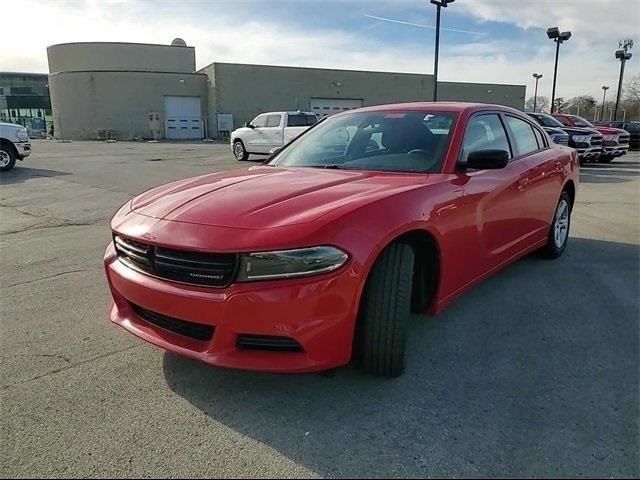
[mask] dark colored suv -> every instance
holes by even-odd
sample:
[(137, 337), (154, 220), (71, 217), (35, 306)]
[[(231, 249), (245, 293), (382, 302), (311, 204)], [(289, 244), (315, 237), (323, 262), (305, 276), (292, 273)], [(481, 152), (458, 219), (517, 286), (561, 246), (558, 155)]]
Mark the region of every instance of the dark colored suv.
[(569, 135), (568, 147), (569, 146), (577, 150), (581, 163), (591, 161), (598, 161), (602, 152), (602, 136), (597, 130), (590, 128), (569, 127), (564, 125), (554, 117), (545, 113), (535, 112), (527, 112), (527, 115), (534, 119), (537, 123), (546, 128), (555, 128), (560, 129)]

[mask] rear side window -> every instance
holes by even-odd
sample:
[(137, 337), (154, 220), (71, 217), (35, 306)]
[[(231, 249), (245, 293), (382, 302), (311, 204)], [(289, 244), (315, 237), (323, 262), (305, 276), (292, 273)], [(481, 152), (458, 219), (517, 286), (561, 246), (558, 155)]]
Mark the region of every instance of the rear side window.
[(542, 134), (538, 129), (534, 128), (533, 129), (534, 133), (536, 137), (536, 139), (538, 143), (538, 146), (541, 150), (542, 149), (546, 147), (546, 142), (545, 142)]
[(466, 161), (469, 154), (475, 151), (490, 149), (499, 149), (511, 152), (504, 127), (498, 115), (496, 114), (487, 114), (474, 117), (468, 123), (463, 142), (462, 161)]
[(316, 116), (314, 115), (306, 115), (307, 126), (308, 125), (310, 126), (315, 124), (318, 120)]
[(532, 126), (528, 123), (520, 119), (510, 116), (506, 116), (507, 123), (513, 135), (512, 135), (516, 152), (518, 156), (533, 152), (539, 149), (538, 142)]
[(295, 127), (306, 126), (307, 124), (306, 116), (304, 115), (293, 115), (289, 114), (288, 117), (287, 126), (291, 127)]
[(254, 119), (251, 123), (254, 127), (262, 127), (266, 126), (267, 116), (268, 115), (260, 115)]
[(280, 126), (281, 116), (282, 115), (269, 115), (267, 120), (266, 127), (276, 127)]

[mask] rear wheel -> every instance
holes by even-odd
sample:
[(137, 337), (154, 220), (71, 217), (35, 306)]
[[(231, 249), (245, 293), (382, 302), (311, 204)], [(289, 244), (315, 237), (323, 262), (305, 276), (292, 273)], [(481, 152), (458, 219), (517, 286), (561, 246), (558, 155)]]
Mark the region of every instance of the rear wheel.
[(569, 237), (571, 210), (571, 200), (567, 192), (563, 191), (557, 205), (552, 224), (550, 228), (547, 240), (547, 244), (542, 248), (543, 255), (547, 258), (554, 259), (560, 257), (564, 251), (568, 242)]
[(0, 171), (6, 171), (10, 170), (15, 166), (16, 160), (16, 154), (13, 148), (7, 144), (3, 143), (0, 147)]
[(408, 244), (396, 243), (386, 248), (377, 260), (367, 282), (361, 307), (357, 336), (357, 349), (362, 369), (377, 376), (396, 377), (404, 372), (408, 323), (410, 318), (412, 291), (412, 280), (414, 268), (414, 251)]
[(235, 158), (239, 161), (243, 161), (248, 159), (249, 154), (247, 153), (243, 143), (241, 140), (236, 140), (233, 145), (233, 151)]

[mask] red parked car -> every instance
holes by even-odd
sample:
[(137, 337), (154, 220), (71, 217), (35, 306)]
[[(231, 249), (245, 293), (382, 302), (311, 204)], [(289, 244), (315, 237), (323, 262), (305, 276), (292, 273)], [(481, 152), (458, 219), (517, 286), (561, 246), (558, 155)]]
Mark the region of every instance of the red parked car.
[(626, 131), (622, 129), (603, 126), (598, 125), (594, 125), (585, 119), (577, 115), (561, 114), (553, 114), (553, 116), (566, 126), (573, 127), (591, 128), (597, 130), (602, 136), (602, 153), (598, 159), (599, 162), (606, 163), (611, 162), (614, 158), (625, 155), (629, 149), (630, 134)]
[(522, 112), (503, 106), (456, 103), (411, 103), (364, 108), (338, 114), (316, 124), (261, 166), (210, 174), (167, 184), (136, 197), (121, 208), (111, 222), (114, 240), (105, 251), (106, 274), (113, 296), (110, 319), (138, 337), (167, 350), (217, 366), (274, 372), (309, 372), (333, 368), (357, 359), (366, 371), (383, 376), (398, 376), (404, 369), (407, 327), (411, 311), (436, 313), (475, 284), (528, 253), (540, 249), (551, 259), (560, 256), (567, 245), (571, 212), (578, 184), (579, 168), (575, 150), (552, 143), (544, 131)]

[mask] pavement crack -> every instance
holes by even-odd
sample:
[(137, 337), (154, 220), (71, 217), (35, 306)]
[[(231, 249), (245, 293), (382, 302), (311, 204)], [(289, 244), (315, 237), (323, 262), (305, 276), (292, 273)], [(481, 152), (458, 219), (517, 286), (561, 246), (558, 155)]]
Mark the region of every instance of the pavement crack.
[(0, 355), (0, 359), (21, 358), (35, 358), (33, 357), (40, 358), (38, 357), (47, 358), (56, 358), (70, 364), (71, 360), (67, 357), (63, 355), (59, 354), (16, 354), (14, 355)]
[(39, 278), (11, 284), (5, 286), (2, 288), (9, 288), (24, 285), (54, 278), (64, 275), (90, 271), (87, 269), (77, 269), (71, 270), (61, 272), (51, 275)]
[(61, 372), (91, 363), (106, 357), (144, 346), (145, 345), (131, 345), (131, 346), (118, 350), (113, 351), (71, 364), (61, 367), (23, 381), (7, 385), (3, 385), (0, 389), (1, 391), (5, 391), (15, 387), (23, 385)]

